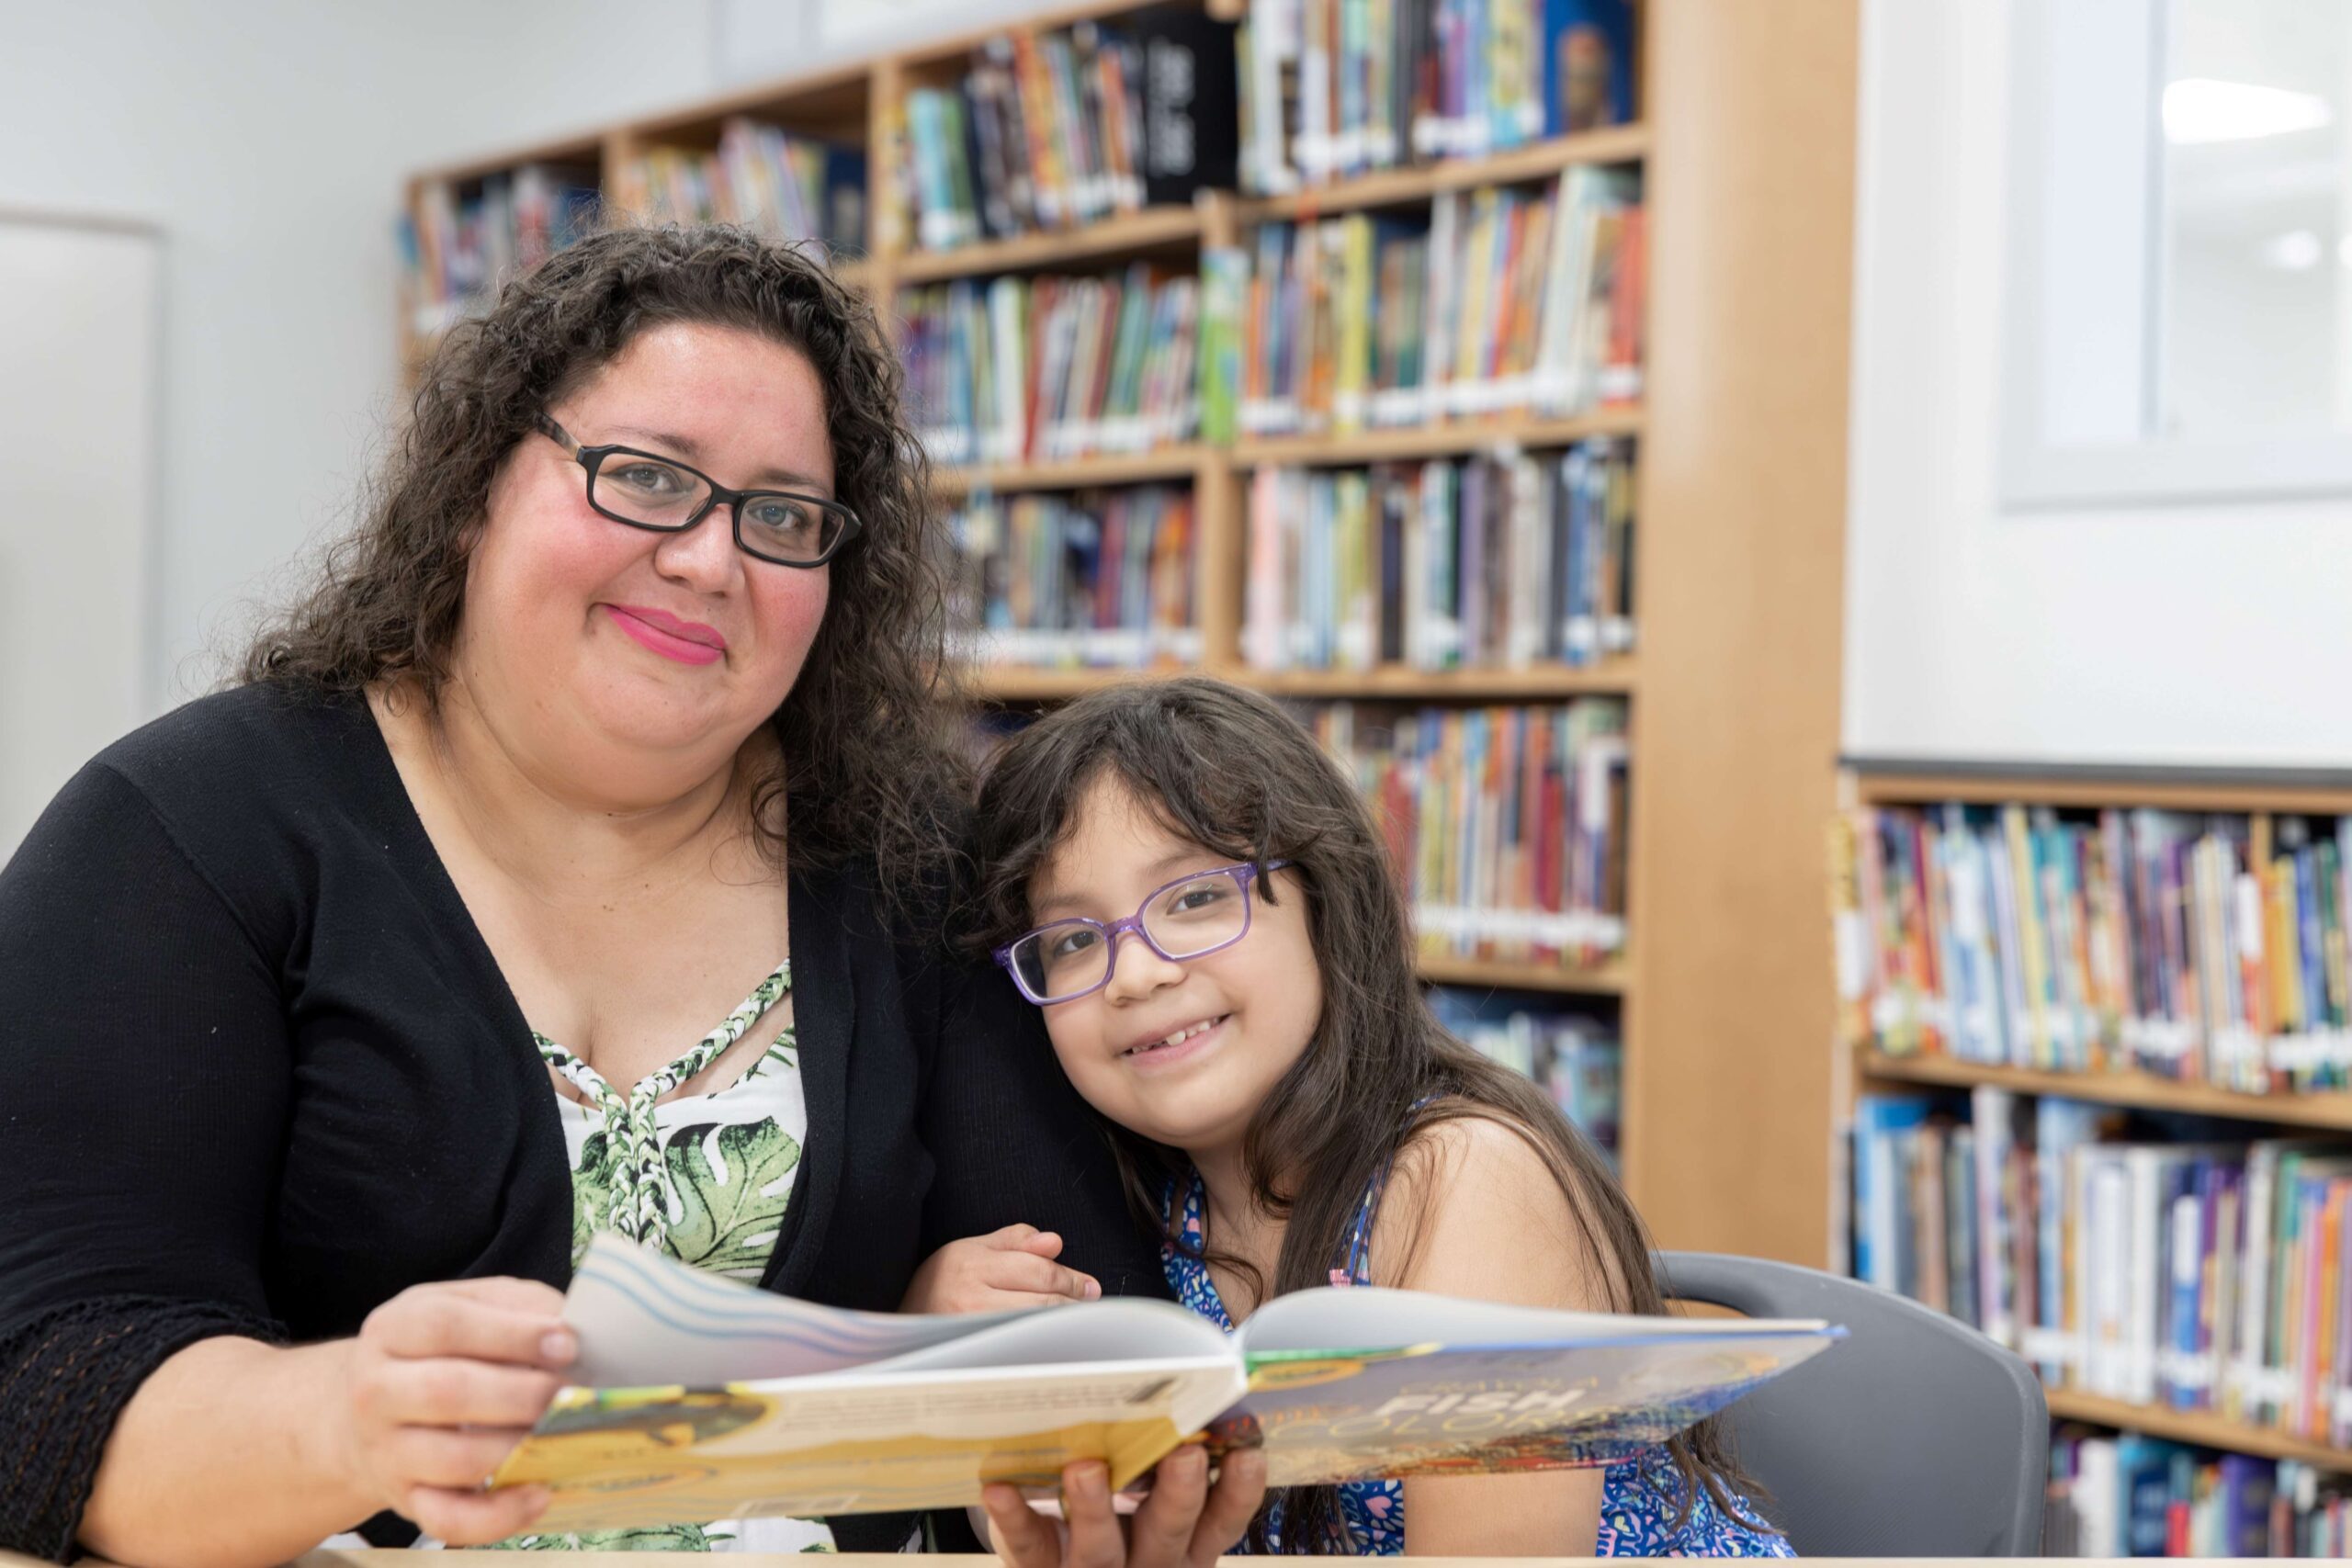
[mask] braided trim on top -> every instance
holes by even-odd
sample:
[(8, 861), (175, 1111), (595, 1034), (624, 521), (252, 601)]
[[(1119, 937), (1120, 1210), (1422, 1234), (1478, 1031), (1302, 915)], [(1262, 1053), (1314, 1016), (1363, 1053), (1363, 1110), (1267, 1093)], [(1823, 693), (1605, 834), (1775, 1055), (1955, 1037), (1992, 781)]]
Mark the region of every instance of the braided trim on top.
[(75, 1541), (106, 1445), (125, 1405), (150, 1374), (167, 1358), (198, 1339), (229, 1335), (283, 1344), (288, 1337), (282, 1325), (261, 1315), (223, 1303), (137, 1295), (114, 1295), (73, 1303), (35, 1315), (0, 1332), (0, 1547), (68, 1563), (81, 1554)]

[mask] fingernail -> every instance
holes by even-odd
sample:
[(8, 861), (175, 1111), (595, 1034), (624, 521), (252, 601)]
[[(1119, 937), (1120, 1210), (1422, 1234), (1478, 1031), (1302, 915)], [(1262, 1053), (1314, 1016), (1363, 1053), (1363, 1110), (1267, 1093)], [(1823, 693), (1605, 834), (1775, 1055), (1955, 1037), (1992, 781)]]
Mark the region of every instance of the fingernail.
[(1080, 1467), (1076, 1481), (1076, 1489), (1084, 1499), (1091, 1502), (1103, 1497), (1107, 1492), (1107, 1472), (1100, 1463), (1089, 1463)]
[(571, 1330), (560, 1328), (544, 1334), (539, 1343), (540, 1355), (545, 1361), (557, 1365), (568, 1364), (576, 1357), (578, 1348), (576, 1337)]
[(1102, 1295), (1102, 1287), (1097, 1280), (1090, 1278), (1083, 1280), (1082, 1294), (1084, 1300), (1091, 1301), (1099, 1299)]

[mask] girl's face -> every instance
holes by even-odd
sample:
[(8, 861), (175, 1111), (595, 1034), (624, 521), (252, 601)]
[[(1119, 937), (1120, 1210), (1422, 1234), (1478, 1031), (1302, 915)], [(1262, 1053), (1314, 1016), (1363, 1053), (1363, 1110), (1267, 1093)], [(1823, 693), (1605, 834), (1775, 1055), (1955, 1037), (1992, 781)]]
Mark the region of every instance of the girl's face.
[[(1055, 1052), (1072, 1084), (1097, 1111), (1140, 1135), (1195, 1155), (1238, 1149), (1257, 1108), (1307, 1047), (1319, 1020), (1323, 997), (1300, 884), (1287, 870), (1271, 873), (1281, 902), (1271, 905), (1253, 885), (1250, 930), (1231, 947), (1181, 963), (1163, 959), (1133, 933), (1120, 933), (1109, 983), (1089, 995), (1043, 1009)], [(1133, 916), (1148, 897), (1174, 878), (1232, 863), (1230, 858), (1175, 835), (1116, 780), (1103, 779), (1087, 792), (1072, 831), (1031, 880), (1029, 905), (1036, 923), (1080, 916), (1107, 923)]]
[[(463, 681), (504, 735), (560, 777), (596, 781), (601, 793), (659, 801), (721, 768), (790, 693), (823, 619), (830, 569), (800, 570), (752, 558), (735, 546), (730, 510), (718, 507), (684, 533), (652, 533), (616, 523), (589, 507), (584, 470), (552, 438), (536, 433), (524, 438), (493, 482), (482, 535), (470, 558), (457, 660)], [(582, 446), (617, 444), (681, 460), (737, 489), (764, 485), (830, 496), (834, 475), (822, 386), (806, 355), (747, 331), (672, 323), (642, 332), (611, 364), (548, 413)]]

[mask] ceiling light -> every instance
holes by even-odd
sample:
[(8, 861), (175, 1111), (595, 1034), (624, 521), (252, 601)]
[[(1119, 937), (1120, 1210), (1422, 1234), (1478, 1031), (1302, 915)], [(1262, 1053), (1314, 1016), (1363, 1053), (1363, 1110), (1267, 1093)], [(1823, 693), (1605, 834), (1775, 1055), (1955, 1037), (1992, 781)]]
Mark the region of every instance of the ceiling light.
[(2166, 85), (2163, 97), (2163, 119), (2166, 140), (2173, 144), (2193, 144), (2256, 139), (2320, 128), (2331, 124), (2334, 117), (2326, 100), (2316, 95), (2261, 85), (2201, 78), (2184, 78)]

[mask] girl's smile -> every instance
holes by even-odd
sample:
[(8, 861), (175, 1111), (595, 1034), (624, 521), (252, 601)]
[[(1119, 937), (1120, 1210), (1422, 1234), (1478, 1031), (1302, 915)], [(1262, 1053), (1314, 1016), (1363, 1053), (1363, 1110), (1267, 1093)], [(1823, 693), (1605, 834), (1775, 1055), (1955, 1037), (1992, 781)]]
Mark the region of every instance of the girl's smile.
[[(1075, 1087), (1102, 1114), (1156, 1141), (1199, 1156), (1238, 1148), (1254, 1111), (1305, 1052), (1321, 1016), (1322, 988), (1308, 931), (1304, 886), (1294, 871), (1269, 872), (1251, 891), (1250, 926), (1235, 943), (1193, 958), (1171, 962), (1132, 933), (1117, 940), (1110, 978), (1096, 991), (1042, 1009), (1057, 1057)], [(1114, 777), (1105, 775), (1088, 788), (1066, 838), (1042, 863), (1029, 888), (1032, 911), (1054, 919), (1080, 916), (1107, 921), (1126, 917), (1172, 879), (1232, 864), (1234, 858), (1177, 835)]]

